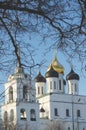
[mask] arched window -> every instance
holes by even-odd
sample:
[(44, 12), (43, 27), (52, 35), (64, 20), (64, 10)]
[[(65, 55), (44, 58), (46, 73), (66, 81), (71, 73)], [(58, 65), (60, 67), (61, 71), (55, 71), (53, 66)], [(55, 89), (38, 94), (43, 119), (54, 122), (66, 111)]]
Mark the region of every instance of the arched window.
[(66, 109), (66, 116), (69, 117), (69, 109)]
[(30, 112), (30, 120), (32, 121), (36, 121), (36, 114), (34, 109), (31, 109)]
[(70, 127), (68, 127), (68, 130), (70, 130)]
[(59, 80), (59, 90), (63, 89), (61, 87), (61, 80)]
[(52, 81), (50, 81), (50, 89), (52, 89)]
[(54, 81), (54, 89), (56, 89), (56, 81)]
[(10, 111), (10, 121), (13, 121), (14, 119), (14, 110), (12, 108)]
[(58, 109), (56, 108), (54, 108), (54, 115), (57, 116), (58, 116)]
[(7, 122), (8, 120), (8, 114), (6, 110), (4, 113), (4, 121)]
[(80, 117), (80, 110), (78, 108), (77, 113), (77, 117)]
[(40, 94), (40, 87), (38, 87), (38, 94)]
[(25, 100), (29, 99), (27, 97), (28, 90), (28, 86), (23, 86), (23, 99), (27, 99)]
[(26, 112), (24, 108), (23, 107), (20, 111), (20, 117), (21, 119), (25, 119), (25, 121), (27, 117), (26, 116)]
[(42, 86), (41, 90), (42, 94), (44, 93), (43, 86)]
[(13, 89), (10, 85), (9, 92), (9, 101), (12, 101), (13, 99)]

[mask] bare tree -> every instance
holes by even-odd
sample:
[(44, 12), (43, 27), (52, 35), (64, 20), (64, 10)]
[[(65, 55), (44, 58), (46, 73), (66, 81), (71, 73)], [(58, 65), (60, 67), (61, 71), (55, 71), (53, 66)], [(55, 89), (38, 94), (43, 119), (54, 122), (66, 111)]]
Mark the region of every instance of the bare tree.
[[(55, 47), (60, 50), (71, 58), (79, 58), (82, 62), (84, 65), (84, 58), (86, 55), (86, 4), (86, 0), (76, 0), (72, 1), (66, 0), (46, 0), (17, 0), (4, 0), (0, 1), (0, 40), (0, 46), (1, 54), (0, 52), (1, 60), (1, 68), (7, 69), (4, 67), (8, 66), (7, 62), (11, 62), (11, 67), (15, 62), (17, 58), (17, 60), (20, 66), (28, 66), (28, 62), (30, 65), (34, 65), (34, 60), (31, 54), (33, 53), (33, 49), (31, 47), (30, 42), (29, 44), (27, 39), (26, 41), (26, 36), (32, 34), (33, 32), (38, 33), (42, 36), (42, 40), (46, 42), (46, 39), (53, 39), (51, 45), (49, 45), (49, 48), (55, 48)], [(18, 47), (19, 45), (21, 49), (22, 47), (22, 52), (21, 61), (18, 53)], [(8, 56), (7, 60), (6, 56)]]
[(45, 129), (46, 130), (64, 130), (64, 128), (62, 124), (58, 121), (53, 121), (48, 124), (47, 125)]
[(2, 128), (1, 130), (8, 130), (6, 129), (12, 130), (16, 130), (17, 126), (16, 128), (17, 125), (13, 122), (8, 120), (6, 121), (2, 121), (2, 126), (1, 124)]
[(32, 127), (29, 125), (30, 124), (26, 122), (25, 124), (19, 124), (17, 121), (17, 124), (14, 120), (14, 122), (9, 120), (5, 121), (3, 121), (0, 128), (2, 128), (0, 130), (9, 130), (7, 129), (12, 130), (22, 130), (20, 129), (25, 130), (37, 130), (37, 129), (36, 125), (35, 127)]

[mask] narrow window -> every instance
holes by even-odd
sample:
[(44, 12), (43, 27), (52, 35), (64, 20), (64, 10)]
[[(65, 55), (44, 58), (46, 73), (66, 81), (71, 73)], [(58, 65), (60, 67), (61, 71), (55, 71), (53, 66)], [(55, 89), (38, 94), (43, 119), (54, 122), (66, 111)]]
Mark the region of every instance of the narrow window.
[(85, 130), (85, 128), (82, 129)]
[(61, 80), (59, 80), (59, 90), (61, 90)]
[(9, 129), (6, 130), (12, 130), (12, 125), (9, 125)]
[(58, 109), (56, 107), (54, 110), (54, 115), (57, 116), (58, 116)]
[(50, 89), (52, 89), (52, 81), (50, 81)]
[(69, 109), (66, 109), (66, 116), (69, 116)]
[(56, 81), (54, 81), (54, 89), (56, 89)]
[(73, 83), (71, 83), (72, 88), (73, 87)]
[(77, 117), (80, 117), (80, 110), (77, 110)]
[(75, 92), (77, 92), (77, 85), (75, 83)]
[(36, 114), (34, 109), (31, 109), (30, 112), (30, 120), (32, 121), (36, 121)]
[(38, 87), (38, 94), (40, 94), (40, 87)]
[(26, 99), (27, 101), (27, 97), (28, 87), (27, 86), (23, 86), (23, 99)]
[(43, 86), (42, 88), (42, 95), (43, 93)]
[(70, 130), (70, 127), (68, 127), (68, 130)]
[(11, 86), (9, 89), (9, 101), (12, 101), (13, 99), (13, 88)]
[(26, 121), (26, 112), (24, 108), (23, 107), (20, 111), (20, 117), (21, 119), (25, 119)]
[(10, 114), (10, 121), (13, 121), (14, 119), (14, 113), (13, 109), (11, 109)]

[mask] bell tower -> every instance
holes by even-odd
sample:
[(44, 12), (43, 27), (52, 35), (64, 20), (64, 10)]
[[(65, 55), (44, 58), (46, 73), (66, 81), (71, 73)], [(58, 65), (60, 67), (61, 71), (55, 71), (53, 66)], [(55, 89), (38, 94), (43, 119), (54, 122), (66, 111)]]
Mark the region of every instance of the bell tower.
[(18, 66), (19, 67), (16, 67), (14, 74), (9, 76), (7, 83), (5, 85), (5, 102), (2, 106), (2, 124), (3, 130), (21, 129), (22, 130), (30, 130), (28, 129), (34, 130), (34, 127), (37, 130), (41, 129), (40, 128), (39, 121), (39, 105), (37, 101), (36, 102), (35, 91), (35, 87), (31, 81), (29, 77), (24, 71), (22, 67)]
[(39, 105), (37, 101), (36, 102), (35, 89), (35, 85), (34, 87), (33, 83), (29, 77), (24, 71), (21, 65), (20, 55), (20, 51), (18, 47), (17, 48), (17, 53), (18, 65), (15, 70), (13, 75), (10, 75), (6, 84), (5, 85), (5, 103), (3, 104), (1, 108), (2, 110), (2, 129), (5, 130), (12, 130), (16, 129), (27, 130), (38, 130), (40, 129), (39, 116)]

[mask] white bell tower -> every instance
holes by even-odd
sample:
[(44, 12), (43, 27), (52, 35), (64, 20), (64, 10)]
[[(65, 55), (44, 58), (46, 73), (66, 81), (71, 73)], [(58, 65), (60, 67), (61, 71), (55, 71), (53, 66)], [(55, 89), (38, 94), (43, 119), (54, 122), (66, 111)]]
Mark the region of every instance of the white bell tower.
[(2, 124), (3, 130), (11, 130), (15, 129), (22, 130), (38, 130), (40, 129), (39, 116), (39, 105), (37, 101), (36, 102), (35, 93), (35, 86), (33, 85), (32, 84), (31, 80), (30, 80), (28, 75), (24, 73), (23, 68), (18, 66), (15, 70), (15, 72), (14, 74), (9, 76), (7, 83), (5, 85), (5, 102), (2, 106)]

